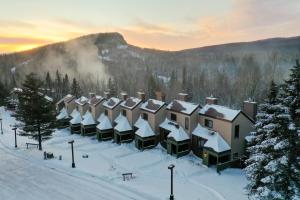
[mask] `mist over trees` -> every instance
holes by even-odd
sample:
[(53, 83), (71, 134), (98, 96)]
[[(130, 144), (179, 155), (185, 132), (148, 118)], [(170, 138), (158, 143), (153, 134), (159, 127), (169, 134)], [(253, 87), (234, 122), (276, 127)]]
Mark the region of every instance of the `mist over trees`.
[(159, 90), (166, 93), (166, 99), (169, 100), (177, 97), (178, 92), (188, 92), (191, 101), (203, 103), (206, 96), (214, 96), (219, 98), (220, 103), (238, 108), (243, 100), (251, 98), (259, 102), (264, 99), (271, 79), (280, 84), (288, 75), (289, 68), (300, 55), (299, 44), (300, 38), (274, 39), (245, 43), (221, 45), (172, 52), (149, 49), (144, 49), (128, 44), (119, 33), (105, 33), (85, 36), (66, 42), (51, 45), (24, 52), (4, 55), (0, 56), (0, 82), (9, 89), (20, 86), (25, 74), (32, 72), (38, 73), (44, 83), (43, 87), (47, 90), (47, 94), (57, 100), (68, 93), (76, 93), (76, 96), (86, 95), (90, 92), (101, 94), (109, 88), (116, 95), (125, 90), (130, 95), (135, 96), (137, 91), (144, 90), (149, 98), (154, 98), (155, 91)]

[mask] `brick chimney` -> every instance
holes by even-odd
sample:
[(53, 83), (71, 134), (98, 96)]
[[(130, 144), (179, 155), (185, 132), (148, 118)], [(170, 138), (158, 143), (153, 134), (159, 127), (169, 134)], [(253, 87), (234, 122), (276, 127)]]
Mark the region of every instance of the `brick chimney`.
[(122, 92), (121, 95), (122, 100), (124, 100), (124, 101), (128, 98), (128, 94), (126, 92)]
[(157, 100), (165, 102), (165, 94), (161, 91), (156, 91), (155, 94), (156, 94), (156, 98)]
[(110, 90), (108, 90), (104, 92), (104, 95), (105, 99), (109, 99), (111, 97), (111, 93)]
[(248, 115), (248, 116), (254, 120), (256, 120), (257, 110), (257, 102), (254, 101), (250, 99), (247, 99), (249, 100), (243, 102), (243, 107), (242, 109), (244, 113)]
[(91, 92), (90, 91), (89, 96), (90, 99), (96, 96), (96, 93)]
[(210, 97), (206, 97), (206, 102), (205, 100), (206, 104), (212, 105), (210, 104), (214, 104), (217, 105), (218, 103), (218, 98), (216, 98), (211, 95)]
[(186, 93), (179, 93), (178, 96), (178, 100), (185, 101), (189, 100), (188, 99), (188, 94)]
[(138, 93), (137, 91), (138, 98), (142, 100), (142, 102), (145, 102), (146, 101), (146, 97), (145, 92), (141, 91), (139, 91)]

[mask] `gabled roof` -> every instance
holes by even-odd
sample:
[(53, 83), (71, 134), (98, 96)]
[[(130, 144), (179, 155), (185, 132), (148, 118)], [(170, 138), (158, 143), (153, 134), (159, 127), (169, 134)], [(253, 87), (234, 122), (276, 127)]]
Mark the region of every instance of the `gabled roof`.
[(126, 117), (120, 114), (115, 121), (116, 123), (117, 121), (117, 125), (113, 128), (119, 132), (123, 132), (132, 130), (132, 128), (128, 121)]
[(93, 106), (95, 106), (101, 102), (101, 101), (105, 99), (101, 96), (95, 95), (97, 96), (94, 96), (88, 100), (88, 103)]
[(149, 121), (147, 121), (143, 119), (141, 119), (138, 125), (138, 129), (135, 133), (135, 134), (140, 136), (141, 137), (148, 137), (155, 136), (155, 134), (148, 122)]
[(81, 122), (82, 125), (92, 125), (97, 123), (95, 121), (92, 114), (88, 111), (84, 114), (83, 119)]
[(66, 119), (70, 118), (69, 117), (67, 110), (63, 107), (60, 111), (58, 115), (56, 117), (57, 120)]
[(154, 113), (156, 112), (165, 105), (165, 102), (160, 101), (158, 100), (152, 99), (148, 99), (146, 102), (141, 105), (141, 109), (149, 112)]
[(80, 105), (84, 105), (88, 103), (88, 98), (84, 96), (82, 96), (74, 101), (76, 102), (76, 103)]
[(114, 97), (112, 97), (110, 98), (103, 103), (103, 106), (110, 109), (114, 109), (118, 104), (119, 106), (119, 104), (122, 100), (118, 98)]
[(178, 142), (186, 140), (189, 140), (190, 138), (189, 136), (180, 125), (179, 127), (174, 129), (169, 133), (167, 137), (169, 138), (173, 138), (174, 140)]
[(202, 138), (206, 140), (205, 144), (204, 142), (204, 147), (210, 148), (214, 150), (214, 151), (218, 153), (230, 150), (231, 149), (229, 145), (218, 132), (213, 131), (205, 128), (198, 124), (197, 126), (192, 133), (192, 134)]
[(163, 128), (171, 132), (168, 135), (168, 137), (170, 137), (174, 138), (175, 141), (182, 141), (190, 139), (188, 134), (184, 131), (184, 129), (175, 122), (173, 122), (166, 118), (160, 125), (159, 127)]
[(223, 106), (212, 104), (206, 104), (201, 110), (200, 108), (199, 114), (214, 118), (219, 119), (227, 120), (228, 121), (232, 121), (240, 114), (241, 110), (236, 110)]
[(106, 115), (102, 113), (98, 119), (99, 124), (97, 126), (98, 129), (101, 130), (106, 130), (111, 129), (113, 128), (111, 123), (109, 119)]
[(122, 107), (130, 109), (130, 110), (133, 109), (142, 102), (141, 99), (134, 97), (130, 97), (128, 98), (124, 101), (121, 103), (121, 105)]
[(173, 100), (167, 107), (168, 110), (174, 111), (180, 113), (186, 114), (187, 115), (191, 115), (199, 106), (199, 104), (195, 104), (190, 102), (188, 102), (177, 100)]
[(137, 128), (141, 127), (139, 126), (144, 122), (142, 121), (146, 121), (140, 117), (142, 116), (139, 116), (138, 120), (135, 122), (134, 126)]
[(82, 119), (80, 113), (78, 112), (76, 113), (74, 113), (74, 115), (71, 121), (69, 122), (72, 124), (80, 124)]

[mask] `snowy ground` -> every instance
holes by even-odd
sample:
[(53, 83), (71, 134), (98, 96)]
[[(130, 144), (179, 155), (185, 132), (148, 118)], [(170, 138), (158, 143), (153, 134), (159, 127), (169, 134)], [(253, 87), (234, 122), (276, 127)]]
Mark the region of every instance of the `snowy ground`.
[[(166, 154), (165, 150), (159, 147), (141, 152), (134, 147), (133, 143), (129, 144), (118, 145), (111, 142), (99, 142), (93, 137), (83, 137), (79, 135), (70, 135), (68, 129), (58, 130), (54, 133), (53, 138), (43, 143), (43, 150), (53, 152), (56, 158), (51, 160), (43, 160), (43, 153), (34, 148), (26, 149), (25, 143), (31, 140), (26, 137), (18, 136), (18, 148), (14, 150), (14, 135), (10, 125), (15, 123), (14, 118), (10, 117), (10, 113), (0, 107), (0, 112), (3, 118), (4, 135), (0, 135), (0, 199), (23, 199), (27, 200), (42, 199), (56, 199), (60, 200), (71, 199), (116, 199), (120, 200), (133, 199), (141, 200), (146, 199), (168, 199), (170, 188), (170, 173), (167, 168), (169, 164), (175, 164), (174, 179), (174, 194), (176, 199), (203, 200), (247, 200), (244, 189), (246, 181), (243, 171), (236, 169), (226, 169), (221, 175), (217, 174), (214, 168), (208, 168), (202, 165), (202, 161), (191, 154), (182, 158), (177, 159)], [(76, 169), (71, 169), (71, 151), (68, 142), (71, 138), (75, 140), (74, 146)], [(121, 173), (133, 172), (135, 178), (124, 182)], [(90, 158), (82, 158), (83, 154), (88, 154)], [(57, 159), (58, 155), (62, 155), (62, 160)]]

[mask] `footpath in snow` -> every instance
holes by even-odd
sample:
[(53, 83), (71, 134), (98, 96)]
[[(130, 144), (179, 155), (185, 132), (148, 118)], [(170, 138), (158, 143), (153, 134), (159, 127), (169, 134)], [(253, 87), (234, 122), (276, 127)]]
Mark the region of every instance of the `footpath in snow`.
[[(26, 199), (30, 200), (41, 199), (56, 199), (60, 200), (71, 199), (109, 199), (135, 199), (139, 200), (148, 199), (168, 199), (170, 188), (170, 171), (166, 168), (171, 164), (175, 164), (174, 179), (174, 194), (176, 199), (191, 200), (247, 200), (244, 189), (246, 182), (245, 176), (241, 169), (226, 169), (221, 175), (217, 174), (214, 168), (208, 168), (202, 164), (201, 160), (191, 154), (187, 156), (177, 159), (167, 154), (165, 150), (159, 146), (153, 149), (142, 151), (137, 150), (133, 143), (118, 145), (111, 142), (98, 142), (95, 137), (83, 137), (79, 135), (70, 135), (68, 129), (56, 130), (51, 139), (43, 142), (43, 150), (54, 153), (55, 158), (51, 160), (43, 160), (43, 153), (35, 148), (26, 149), (26, 142), (36, 142), (26, 137), (18, 136), (18, 148), (14, 150), (14, 135), (11, 129), (16, 120), (0, 106), (0, 114), (3, 119), (4, 135), (0, 135), (0, 199)], [(68, 141), (74, 140), (75, 159), (76, 169), (71, 169), (71, 151)], [(122, 173), (133, 172), (134, 178), (123, 182)], [(63, 160), (57, 160), (61, 154)], [(82, 158), (86, 153), (89, 158)]]

